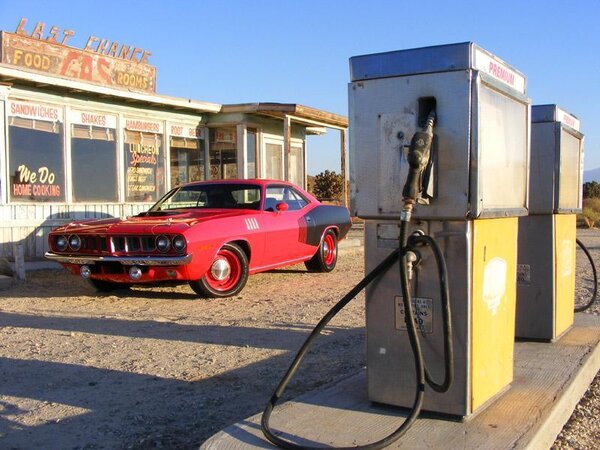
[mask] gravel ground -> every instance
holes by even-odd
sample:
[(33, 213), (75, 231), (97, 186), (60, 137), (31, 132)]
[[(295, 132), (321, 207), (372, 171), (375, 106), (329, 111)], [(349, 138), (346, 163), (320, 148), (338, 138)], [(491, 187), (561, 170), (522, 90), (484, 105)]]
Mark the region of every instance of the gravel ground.
[[(600, 449), (600, 374), (597, 374), (590, 387), (577, 406), (569, 420), (557, 438), (552, 448), (553, 450), (564, 449)], [(589, 299), (593, 285), (591, 268), (583, 252), (577, 251), (577, 258), (576, 299)], [(578, 230), (578, 237), (590, 252), (600, 272), (600, 230)], [(600, 300), (594, 303), (585, 313), (589, 314), (600, 315)]]
[[(350, 251), (342, 256), (335, 271), (329, 274), (310, 274), (301, 265), (252, 276), (239, 297), (222, 300), (197, 300), (188, 286), (140, 288), (99, 296), (82, 280), (58, 270), (30, 272), (26, 281), (0, 293), (0, 447), (14, 449), (114, 449), (195, 448), (210, 436), (230, 424), (261, 411), (299, 346), (324, 313), (363, 276), (362, 251)], [(364, 298), (359, 296), (333, 321), (286, 393), (289, 398), (353, 373), (364, 366)], [(598, 376), (556, 442), (554, 448), (599, 448), (599, 383)], [(583, 231), (580, 236), (600, 262), (600, 233)], [(600, 314), (598, 304), (590, 313)]]

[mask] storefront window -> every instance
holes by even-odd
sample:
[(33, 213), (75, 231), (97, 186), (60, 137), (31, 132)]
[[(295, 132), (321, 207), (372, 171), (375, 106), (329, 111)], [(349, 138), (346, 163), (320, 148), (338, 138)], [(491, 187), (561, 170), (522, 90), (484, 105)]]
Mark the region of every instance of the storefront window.
[(303, 151), (303, 147), (299, 145), (292, 145), (290, 152), (290, 172), (289, 181), (303, 188), (304, 180), (304, 168)]
[[(118, 202), (117, 157), (117, 149), (115, 135), (116, 117), (102, 114), (73, 111), (71, 121), (72, 125), (71, 134), (72, 188), (73, 202)], [(96, 124), (104, 126), (89, 125)]]
[(62, 109), (54, 106), (31, 103), (12, 101), (9, 105), (9, 132), (10, 184), (9, 189), (11, 201), (22, 202), (61, 202), (65, 200), (65, 184), (62, 113)]
[(282, 156), (283, 150), (283, 144), (266, 143), (265, 147), (266, 167), (266, 178), (270, 179), (279, 180), (284, 180), (283, 171), (283, 160)]
[(210, 179), (233, 179), (237, 178), (237, 131), (233, 126), (228, 128), (216, 128), (210, 129)]
[(257, 131), (254, 129), (247, 129), (247, 178), (257, 178), (256, 163), (257, 136)]
[(205, 179), (205, 147), (201, 129), (180, 125), (170, 124), (170, 131), (171, 135), (169, 140), (170, 146), (170, 164), (171, 188), (180, 184), (195, 181), (201, 181)]
[(154, 202), (164, 193), (164, 152), (162, 148), (163, 130), (161, 122), (127, 119), (124, 144), (125, 153), (126, 183), (126, 202)]

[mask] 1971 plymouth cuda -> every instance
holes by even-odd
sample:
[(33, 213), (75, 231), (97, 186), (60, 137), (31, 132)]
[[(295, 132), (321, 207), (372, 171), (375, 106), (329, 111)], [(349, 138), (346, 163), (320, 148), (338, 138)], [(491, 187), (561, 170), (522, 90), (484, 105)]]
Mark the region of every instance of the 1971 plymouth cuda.
[(344, 207), (322, 204), (310, 194), (290, 183), (270, 180), (224, 180), (190, 183), (174, 188), (146, 212), (123, 219), (116, 218), (73, 222), (55, 229), (49, 235), (50, 251), (44, 256), (60, 263), (72, 273), (80, 275), (102, 292), (137, 284), (149, 284), (163, 282), (187, 282), (198, 295), (204, 297), (226, 297), (238, 294), (245, 285), (249, 274), (303, 262), (310, 271), (328, 272), (334, 269), (337, 261), (337, 242), (345, 237), (351, 225), (349, 211)]

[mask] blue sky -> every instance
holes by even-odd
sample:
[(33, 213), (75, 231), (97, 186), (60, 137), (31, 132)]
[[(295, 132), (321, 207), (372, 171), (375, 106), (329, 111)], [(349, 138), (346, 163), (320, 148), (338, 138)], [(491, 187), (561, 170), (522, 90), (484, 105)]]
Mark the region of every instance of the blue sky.
[[(0, 0), (0, 30), (14, 32), (21, 17), (27, 17), (29, 32), (37, 21), (76, 31), (69, 44), (82, 49), (90, 35), (139, 47), (152, 52), (149, 62), (157, 67), (157, 90), (161, 94), (219, 103), (270, 102), (297, 103), (347, 115), (348, 58), (355, 55), (456, 42), (473, 41), (505, 60), (528, 76), (528, 95), (534, 104), (556, 103), (579, 118), (586, 138), (585, 170), (600, 167), (600, 0), (573, 0), (569, 2), (549, 0), (487, 2), (477, 1), (340, 1), (231, 0), (215, 1), (116, 1)], [(339, 136), (331, 130), (326, 137), (312, 137), (309, 142), (309, 175), (327, 169), (339, 170)]]

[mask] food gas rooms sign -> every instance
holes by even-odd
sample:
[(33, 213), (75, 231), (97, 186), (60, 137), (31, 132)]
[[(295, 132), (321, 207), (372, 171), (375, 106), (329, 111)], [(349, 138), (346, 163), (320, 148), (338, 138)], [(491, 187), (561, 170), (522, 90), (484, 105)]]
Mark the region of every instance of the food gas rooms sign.
[(21, 19), (15, 34), (2, 32), (0, 36), (1, 42), (0, 50), (2, 63), (24, 69), (72, 79), (85, 82), (89, 82), (111, 87), (150, 92), (156, 92), (156, 68), (146, 63), (151, 53), (141, 49), (90, 36), (83, 50), (65, 45), (75, 33), (71, 30), (61, 30), (55, 26), (46, 29), (45, 24), (39, 21), (30, 31), (27, 27), (27, 19)]

